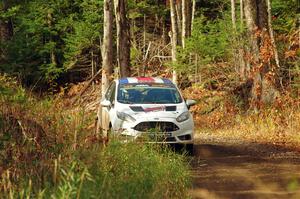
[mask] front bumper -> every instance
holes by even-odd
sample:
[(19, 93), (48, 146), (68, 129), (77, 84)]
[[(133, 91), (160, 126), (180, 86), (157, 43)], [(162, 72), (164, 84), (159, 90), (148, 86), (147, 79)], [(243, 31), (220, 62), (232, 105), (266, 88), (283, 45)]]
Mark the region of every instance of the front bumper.
[[(184, 144), (192, 144), (194, 141), (194, 125), (192, 119), (179, 123), (169, 118), (167, 118), (159, 121), (151, 120), (146, 120), (148, 121), (141, 120), (133, 122), (121, 121), (118, 126), (118, 128), (114, 129), (114, 132), (123, 139), (128, 140), (133, 140), (150, 143), (164, 143), (177, 144), (175, 143)], [(160, 132), (154, 129), (149, 129), (149, 131), (140, 131), (133, 129), (139, 124), (144, 122), (168, 122), (168, 123), (172, 122), (179, 128), (174, 131), (162, 132)]]

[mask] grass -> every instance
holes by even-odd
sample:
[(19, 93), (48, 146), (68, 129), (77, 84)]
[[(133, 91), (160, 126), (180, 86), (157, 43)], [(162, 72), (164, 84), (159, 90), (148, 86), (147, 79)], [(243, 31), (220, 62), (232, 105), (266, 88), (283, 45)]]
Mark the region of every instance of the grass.
[(101, 144), (101, 140), (93, 134), (92, 126), (95, 113), (88, 113), (83, 108), (67, 109), (60, 99), (46, 98), (41, 100), (29, 95), (17, 83), (14, 79), (1, 75), (0, 80), (0, 188), (0, 198), (188, 198), (187, 192), (190, 186), (190, 177), (188, 163), (183, 155), (177, 154), (164, 147), (134, 143), (121, 144), (117, 141), (112, 141), (105, 149)]

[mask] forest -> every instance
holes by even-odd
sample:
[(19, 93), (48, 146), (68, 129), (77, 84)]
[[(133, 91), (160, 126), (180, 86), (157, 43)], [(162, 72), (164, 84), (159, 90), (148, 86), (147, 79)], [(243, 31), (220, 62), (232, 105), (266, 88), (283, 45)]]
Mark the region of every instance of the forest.
[[(0, 192), (0, 198), (117, 198), (125, 196), (129, 198), (187, 198), (191, 179), (186, 157), (163, 148), (154, 148), (140, 144), (126, 144), (126, 146), (114, 141), (106, 148), (101, 145), (101, 136), (94, 133), (94, 121), (100, 98), (112, 80), (123, 77), (163, 77), (171, 79), (183, 92), (185, 98), (195, 99), (198, 104), (191, 109), (195, 122), (197, 135), (207, 134), (290, 147), (299, 149), (300, 111), (300, 1), (295, 0), (48, 0), (2, 0), (0, 4)], [(141, 162), (132, 168), (132, 162)], [(149, 169), (143, 168), (144, 164), (149, 165)], [(182, 171), (181, 176), (176, 172)]]

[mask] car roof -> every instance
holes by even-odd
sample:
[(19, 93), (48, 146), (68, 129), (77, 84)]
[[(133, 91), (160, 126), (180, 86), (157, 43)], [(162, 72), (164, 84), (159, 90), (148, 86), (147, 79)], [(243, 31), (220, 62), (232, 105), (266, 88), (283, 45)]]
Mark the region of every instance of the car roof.
[(166, 78), (154, 77), (129, 77), (127, 78), (122, 78), (118, 80), (119, 84), (123, 85), (126, 84), (137, 84), (142, 83), (140, 84), (151, 83), (164, 84), (173, 85), (172, 81)]

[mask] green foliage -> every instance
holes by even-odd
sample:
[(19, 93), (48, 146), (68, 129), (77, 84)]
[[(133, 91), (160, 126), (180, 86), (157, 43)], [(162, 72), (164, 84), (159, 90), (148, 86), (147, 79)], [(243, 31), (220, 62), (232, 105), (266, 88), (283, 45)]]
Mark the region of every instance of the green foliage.
[(219, 20), (211, 22), (209, 20), (205, 25), (204, 22), (205, 19), (202, 17), (195, 20), (193, 34), (192, 32), (192, 37), (188, 39), (187, 44), (187, 50), (197, 54), (205, 61), (203, 62), (217, 61), (221, 59), (225, 55), (226, 49), (228, 45), (228, 35), (223, 35), (226, 26), (223, 25), (227, 23), (223, 20)]
[(72, 26), (73, 31), (67, 34), (64, 40), (66, 44), (64, 54), (65, 61), (63, 66), (67, 69), (74, 67), (78, 60), (82, 59), (84, 55), (84, 50), (91, 51), (99, 53), (100, 47), (99, 41), (101, 36), (102, 30), (102, 12), (103, 2), (95, 0), (91, 1), (84, 0), (80, 5), (80, 9), (82, 9), (82, 16), (78, 19), (75, 20), (73, 14), (66, 22)]
[(136, 19), (141, 18), (145, 15), (149, 17), (149, 16), (153, 16), (157, 15), (158, 16), (162, 16), (166, 17), (168, 14), (168, 8), (162, 5), (163, 4), (158, 4), (157, 1), (151, 0), (146, 0), (136, 1), (130, 0), (128, 3), (129, 14), (129, 18), (132, 19)]
[(272, 16), (273, 22), (272, 20), (273, 26), (275, 31), (279, 33), (287, 33), (291, 31), (291, 29), (296, 27), (297, 15), (297, 9), (299, 9), (297, 4), (297, 0), (288, 0), (290, 1), (282, 0), (273, 0), (272, 3)]
[(31, 0), (33, 1), (18, 2), (6, 12), (2, 12), (0, 16), (11, 19), (14, 24), (14, 34), (11, 40), (6, 42), (6, 47), (7, 55), (5, 63), (0, 66), (0, 70), (12, 74), (19, 74), (26, 85), (31, 85), (37, 82), (42, 83), (48, 83), (55, 80), (68, 69), (81, 61), (80, 58), (90, 55), (89, 51), (91, 49), (100, 55), (99, 50), (99, 39), (102, 28), (102, 1), (74, 0), (58, 1), (52, 0), (48, 1), (44, 0)]
[[(74, 161), (70, 163), (65, 167), (67, 168), (61, 168), (60, 173), (60, 180), (58, 184), (51, 189), (51, 187), (48, 191), (47, 195), (49, 194), (53, 198), (80, 198), (82, 190), (83, 183), (86, 181), (93, 181), (92, 178), (87, 169), (84, 165), (79, 164), (75, 159)], [(46, 198), (48, 197), (43, 197)]]
[(15, 17), (18, 12), (19, 12), (20, 8), (20, 6), (14, 6), (8, 9), (8, 10), (4, 12), (1, 8), (0, 11), (0, 18), (6, 20), (6, 21), (10, 18)]
[(187, 38), (186, 43), (186, 49), (178, 48), (178, 61), (176, 66), (178, 70), (188, 72), (189, 74), (194, 73), (195, 69), (202, 74), (207, 74), (201, 77), (205, 80), (211, 80), (215, 75), (216, 77), (216, 72), (221, 72), (221, 68), (216, 65), (217, 62), (228, 61), (232, 60), (232, 49), (231, 45), (232, 39), (234, 34), (232, 28), (227, 24), (232, 22), (230, 21), (229, 15), (224, 14), (223, 18), (219, 18), (213, 21), (209, 20), (203, 16), (197, 17), (194, 22), (193, 27), (193, 31), (191, 37)]
[(184, 159), (179, 155), (177, 155), (165, 148), (160, 148), (157, 146), (151, 146), (135, 143), (122, 144), (117, 142), (113, 142), (102, 153), (99, 158), (98, 166), (94, 170), (97, 174), (98, 177), (95, 184), (102, 185), (94, 188), (101, 193), (103, 198), (181, 198), (185, 196), (188, 185), (188, 180), (189, 176), (187, 167), (183, 165)]
[(188, 168), (183, 157), (170, 151), (166, 148), (162, 148), (134, 143), (127, 143), (111, 142), (107, 148), (94, 151), (89, 151), (89, 153), (84, 153), (85, 157), (80, 161), (77, 156), (73, 156), (64, 162), (59, 162), (54, 167), (59, 169), (58, 173), (52, 173), (53, 177), (56, 181), (51, 183), (47, 182), (45, 187), (39, 188), (30, 180), (23, 180), (17, 184), (20, 191), (11, 187), (9, 191), (12, 197), (27, 197), (32, 196), (40, 198), (135, 198), (187, 198), (187, 190), (190, 185)]
[(300, 6), (299, 1), (295, 0), (283, 1), (285, 0), (272, 0), (272, 21), (276, 39), (277, 49), (279, 53), (280, 62), (281, 66), (280, 70), (280, 74), (283, 84), (290, 85), (296, 95), (298, 95), (300, 86), (300, 81), (299, 76), (300, 72), (299, 65), (299, 56), (300, 54), (298, 40), (299, 22), (299, 10)]

